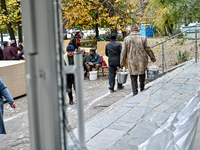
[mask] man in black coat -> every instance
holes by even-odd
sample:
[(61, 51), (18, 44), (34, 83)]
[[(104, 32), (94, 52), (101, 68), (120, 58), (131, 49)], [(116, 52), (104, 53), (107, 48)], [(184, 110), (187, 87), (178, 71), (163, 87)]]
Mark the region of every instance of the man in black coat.
[[(115, 79), (117, 68), (118, 66), (120, 69), (120, 56), (122, 48), (122, 47), (121, 43), (117, 42), (116, 39), (116, 34), (112, 33), (110, 36), (111, 40), (106, 46), (105, 53), (107, 57), (108, 55), (109, 71), (109, 83), (110, 87), (109, 88), (111, 93), (115, 92), (114, 91), (115, 81)], [(124, 88), (121, 83), (120, 85), (118, 82), (118, 87), (116, 88), (120, 90)]]

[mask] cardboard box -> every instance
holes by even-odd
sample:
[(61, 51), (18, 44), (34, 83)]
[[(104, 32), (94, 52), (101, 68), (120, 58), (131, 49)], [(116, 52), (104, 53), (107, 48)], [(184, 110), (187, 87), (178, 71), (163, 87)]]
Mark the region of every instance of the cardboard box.
[(26, 89), (25, 72), (25, 61), (0, 61), (0, 76), (6, 85), (8, 89), (13, 97), (14, 98), (21, 96), (26, 94)]

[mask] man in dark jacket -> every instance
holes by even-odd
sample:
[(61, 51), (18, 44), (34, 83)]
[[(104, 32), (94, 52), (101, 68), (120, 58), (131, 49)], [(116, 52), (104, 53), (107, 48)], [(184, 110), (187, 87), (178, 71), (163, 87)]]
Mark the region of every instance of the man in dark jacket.
[[(120, 69), (120, 56), (122, 48), (122, 47), (121, 43), (117, 42), (116, 40), (116, 36), (113, 32), (110, 36), (111, 40), (106, 46), (105, 53), (107, 57), (108, 55), (109, 71), (109, 83), (110, 87), (109, 88), (111, 93), (115, 92), (114, 91), (115, 81), (115, 79), (117, 68), (118, 66)], [(118, 88), (119, 90), (123, 89), (123, 85), (118, 83)]]

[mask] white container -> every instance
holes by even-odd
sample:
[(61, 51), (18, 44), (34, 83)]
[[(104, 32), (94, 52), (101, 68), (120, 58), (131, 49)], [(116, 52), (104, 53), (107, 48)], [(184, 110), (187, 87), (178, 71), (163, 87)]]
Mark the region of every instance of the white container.
[(147, 68), (147, 78), (151, 79), (155, 79), (158, 78), (159, 72), (159, 67), (158, 67), (154, 65), (150, 66)]
[(90, 80), (97, 80), (97, 72), (99, 71), (90, 71)]

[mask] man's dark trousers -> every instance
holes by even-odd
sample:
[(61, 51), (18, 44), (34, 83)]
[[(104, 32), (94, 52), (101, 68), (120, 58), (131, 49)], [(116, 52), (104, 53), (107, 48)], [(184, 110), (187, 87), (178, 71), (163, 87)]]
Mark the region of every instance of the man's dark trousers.
[[(109, 65), (109, 83), (110, 87), (109, 88), (110, 90), (114, 90), (115, 82), (116, 72), (118, 69), (116, 68), (121, 66)], [(119, 84), (118, 82), (118, 86), (119, 88), (122, 87), (122, 84)]]
[(67, 88), (66, 86), (68, 94), (70, 100), (73, 100), (72, 91), (72, 84), (74, 88), (75, 91), (75, 84), (74, 75), (72, 74), (68, 74), (67, 76), (66, 74), (67, 82)]
[[(131, 75), (131, 82), (133, 93), (136, 94), (138, 93), (138, 83), (137, 78), (138, 80), (138, 75)], [(145, 85), (144, 81), (145, 83), (145, 74), (141, 74), (143, 75), (139, 75), (140, 89), (142, 92), (144, 89)]]

